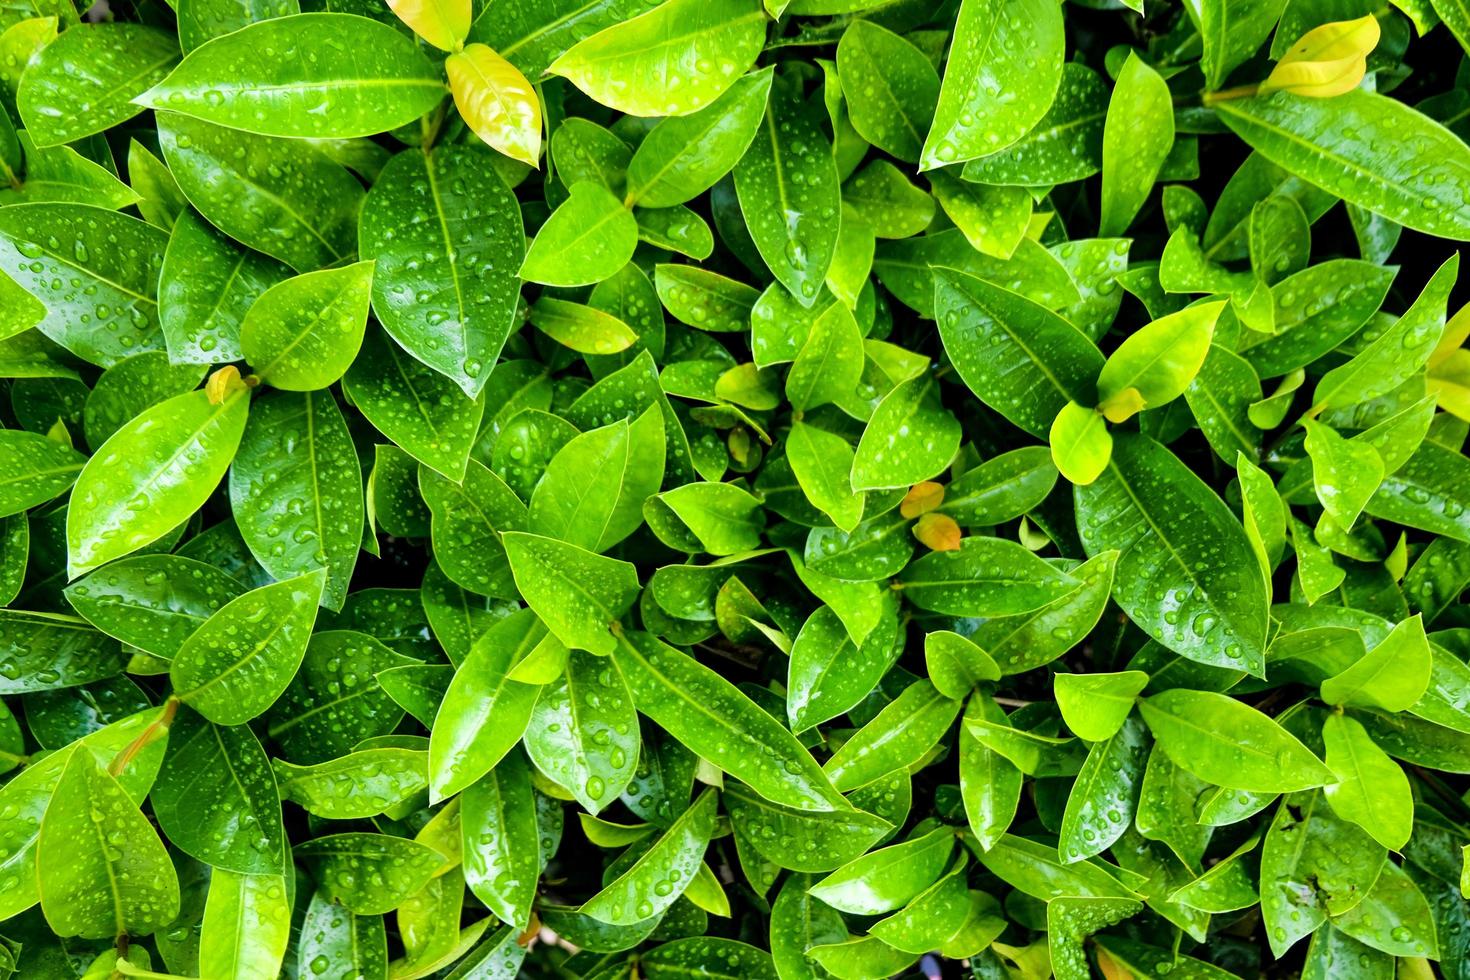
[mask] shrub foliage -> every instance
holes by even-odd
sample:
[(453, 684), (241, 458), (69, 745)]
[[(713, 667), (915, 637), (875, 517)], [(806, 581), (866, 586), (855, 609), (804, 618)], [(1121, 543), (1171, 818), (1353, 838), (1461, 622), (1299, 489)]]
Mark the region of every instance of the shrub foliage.
[(1470, 613), (1470, 355), (1452, 242), (1470, 240), (1470, 8), (1455, 0), (579, 0), (120, 0), (80, 14), (70, 0), (16, 0), (0, 10), (0, 542), (0, 978), (357, 978), (873, 978), (1470, 978)]

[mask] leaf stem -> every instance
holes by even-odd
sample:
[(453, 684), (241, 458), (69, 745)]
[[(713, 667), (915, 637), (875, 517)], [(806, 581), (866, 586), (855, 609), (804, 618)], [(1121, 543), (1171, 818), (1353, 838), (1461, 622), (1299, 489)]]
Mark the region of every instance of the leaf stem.
[(165, 735), (175, 716), (180, 702), (177, 697), (171, 696), (165, 701), (159, 718), (151, 723), (128, 745), (115, 757), (108, 770), (112, 776), (117, 777), (126, 769), (143, 749)]
[(1206, 106), (1210, 106), (1219, 102), (1256, 96), (1259, 89), (1259, 84), (1251, 84), (1228, 89), (1204, 93), (1202, 102)]

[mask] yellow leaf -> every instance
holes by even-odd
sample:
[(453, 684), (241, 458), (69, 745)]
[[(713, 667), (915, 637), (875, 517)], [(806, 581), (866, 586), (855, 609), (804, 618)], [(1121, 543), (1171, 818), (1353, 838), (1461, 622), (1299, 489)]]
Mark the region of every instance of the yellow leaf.
[(401, 20), (426, 42), (444, 51), (455, 51), (460, 49), (470, 29), (472, 18), (471, 0), (388, 0), (388, 5)]
[(1325, 98), (1346, 93), (1357, 87), (1366, 73), (1366, 60), (1359, 55), (1328, 62), (1310, 62), (1280, 63), (1258, 90), (1260, 95), (1282, 90), (1306, 97)]
[(516, 68), (486, 45), (473, 43), (446, 59), (445, 66), (455, 103), (468, 126), (486, 143), (501, 153), (534, 167), (538, 165), (542, 128), (541, 106), (535, 89)]
[(924, 481), (912, 486), (900, 504), (900, 513), (905, 518), (912, 519), (933, 510), (942, 504), (945, 493), (943, 485), (930, 481)]
[(1461, 347), (1470, 335), (1470, 303), (1469, 302), (1448, 320), (1443, 330), (1440, 340), (1428, 360), (1427, 365), (1430, 371), (1451, 357), (1453, 353)]
[(1140, 391), (1134, 387), (1129, 387), (1100, 402), (1097, 408), (1109, 421), (1116, 424), (1127, 420), (1147, 406)]
[(951, 517), (941, 513), (931, 512), (922, 515), (911, 530), (915, 538), (933, 551), (950, 551), (959, 549), (962, 537), (961, 529)]
[(233, 392), (246, 389), (248, 385), (241, 377), (239, 370), (235, 365), (226, 365), (213, 373), (207, 380), (205, 389), (209, 402), (216, 405), (222, 404), (229, 395)]
[(1309, 31), (1289, 49), (1259, 89), (1261, 95), (1277, 91), (1287, 91), (1298, 95), (1323, 98), (1345, 93), (1357, 87), (1366, 72), (1366, 57), (1378, 43), (1380, 36), (1379, 24), (1371, 14), (1355, 20), (1328, 23)]
[(1427, 390), (1436, 396), (1440, 408), (1463, 420), (1470, 421), (1470, 349), (1456, 348), (1442, 361), (1430, 369), (1427, 379)]
[(1380, 38), (1380, 27), (1375, 17), (1370, 15), (1352, 20), (1326, 23), (1307, 32), (1281, 57), (1279, 64), (1286, 64), (1307, 61), (1335, 61), (1349, 56), (1366, 57), (1376, 46)]

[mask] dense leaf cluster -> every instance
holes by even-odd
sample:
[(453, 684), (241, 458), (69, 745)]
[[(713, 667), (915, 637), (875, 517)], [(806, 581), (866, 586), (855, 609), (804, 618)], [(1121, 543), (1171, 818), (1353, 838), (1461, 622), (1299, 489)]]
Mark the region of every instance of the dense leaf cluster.
[(1470, 612), (1470, 355), (1452, 242), (1470, 240), (1470, 5), (1456, 0), (444, 0), (118, 0), (83, 13), (68, 0), (13, 0), (0, 10), (0, 978), (488, 980), (513, 977), (794, 980), (970, 975), (987, 980), (1470, 977)]

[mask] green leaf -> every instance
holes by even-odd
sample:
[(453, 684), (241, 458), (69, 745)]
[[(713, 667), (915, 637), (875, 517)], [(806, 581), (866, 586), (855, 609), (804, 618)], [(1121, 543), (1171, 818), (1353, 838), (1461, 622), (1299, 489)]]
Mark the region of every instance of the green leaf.
[(931, 681), (940, 692), (950, 698), (963, 699), (981, 682), (999, 680), (1000, 670), (991, 657), (972, 640), (954, 632), (942, 630), (926, 634), (924, 642), (925, 662)]
[(1060, 831), (1057, 852), (1068, 865), (1094, 857), (1115, 844), (1129, 828), (1136, 810), (1149, 752), (1145, 727), (1140, 720), (1124, 716), (1116, 730), (1092, 746), (1068, 794)]
[(1366, 504), (1381, 483), (1384, 473), (1383, 459), (1371, 445), (1351, 441), (1340, 436), (1330, 428), (1311, 419), (1302, 421), (1307, 433), (1304, 445), (1312, 463), (1313, 482), (1317, 497), (1329, 517), (1341, 528), (1350, 530)]
[(638, 338), (631, 328), (616, 317), (592, 307), (542, 296), (530, 310), (530, 321), (545, 334), (564, 346), (581, 353), (606, 356), (618, 353), (632, 346)]
[(1105, 361), (1093, 343), (1067, 321), (1024, 296), (986, 280), (941, 270), (935, 273), (934, 308), (944, 346), (961, 378), (978, 398), (1032, 435), (1045, 436), (1059, 412), (1070, 402), (1086, 400), (1093, 382)]
[(1414, 807), (1407, 775), (1372, 740), (1357, 720), (1340, 714), (1332, 714), (1324, 723), (1322, 735), (1326, 748), (1326, 762), (1337, 778), (1336, 782), (1325, 787), (1323, 791), (1328, 802), (1338, 816), (1362, 827), (1382, 845), (1391, 850), (1401, 850), (1411, 837)]
[(1153, 408), (1171, 401), (1184, 393), (1206, 359), (1217, 321), (1226, 304), (1222, 301), (1199, 304), (1153, 321), (1128, 336), (1109, 357), (1096, 380), (1100, 408), (1113, 422), (1122, 422), (1127, 416), (1120, 417), (1108, 408), (1110, 401), (1121, 400), (1130, 389), (1138, 393), (1140, 408)]
[(922, 954), (942, 945), (957, 933), (969, 917), (972, 905), (965, 874), (965, 863), (963, 858), (953, 868), (900, 911), (873, 925), (870, 934), (898, 950), (914, 955)]
[(946, 214), (963, 232), (971, 245), (984, 254), (1001, 259), (1009, 259), (1025, 236), (1032, 214), (1032, 204), (1029, 193), (1024, 188), (975, 184), (957, 179), (941, 170), (929, 175), (934, 193)]
[(707, 788), (696, 800), (641, 857), (582, 906), (582, 913), (613, 925), (629, 925), (655, 916), (667, 909), (686, 889), (702, 861), (715, 827), (717, 795)]
[(787, 459), (802, 491), (813, 506), (828, 516), (839, 529), (850, 532), (861, 522), (866, 495), (853, 491), (851, 484), (853, 449), (847, 440), (831, 432), (803, 422), (795, 422), (787, 436), (786, 443)]
[[(132, 714), (85, 737), (76, 743), (37, 760), (22, 770), (0, 790), (0, 804), (13, 813), (7, 822), (8, 832), (0, 843), (0, 911), (11, 917), (34, 905), (39, 897), (36, 864), (37, 835), (51, 796), (70, 759), (79, 749), (93, 755), (100, 763), (109, 763), (127, 746), (161, 719), (161, 710), (150, 710)], [(116, 778), (135, 803), (145, 798), (158, 770), (164, 747), (160, 740), (142, 747)]]
[(1424, 366), (1439, 341), (1444, 326), (1445, 306), (1458, 275), (1458, 253), (1443, 263), (1412, 305), (1390, 329), (1386, 330), (1347, 362), (1324, 375), (1313, 394), (1313, 408), (1319, 410), (1358, 404), (1388, 393), (1412, 376)]
[(772, 71), (762, 69), (738, 78), (719, 98), (690, 115), (668, 117), (660, 121), (639, 144), (627, 166), (628, 199), (645, 208), (666, 208), (685, 203), (707, 190), (734, 167), (754, 139), (764, 114), (772, 79)]
[(1385, 862), (1381, 874), (1361, 902), (1332, 922), (1335, 927), (1364, 944), (1395, 957), (1423, 956), (1427, 958), (1438, 958), (1438, 945), (1432, 912), (1423, 894), (1406, 872), (1392, 862)]
[(849, 936), (841, 915), (834, 909), (809, 895), (807, 890), (813, 882), (810, 876), (798, 874), (788, 877), (771, 907), (770, 918), (770, 940), (771, 956), (779, 976), (791, 980), (811, 980), (816, 974), (806, 958), (806, 950), (811, 947), (822, 948), (843, 943)]
[(971, 537), (962, 541), (958, 550), (933, 552), (912, 563), (898, 578), (903, 597), (921, 608), (949, 615), (995, 617), (1018, 615), (1033, 611), (1065, 595), (1077, 586), (1079, 580), (1038, 558), (1022, 546), (1003, 539), (990, 537)]
[(299, 671), (270, 712), (268, 732), (284, 756), (296, 762), (321, 762), (347, 753), (364, 740), (391, 733), (402, 718), (400, 706), (376, 681), (378, 674), (415, 662), (395, 652), (382, 642), (363, 633), (344, 629), (318, 630), (310, 639)]
[(362, 344), (374, 269), (373, 262), (361, 262), (339, 269), (325, 270), (294, 277), (266, 289), (249, 309), (241, 328), (241, 349), (257, 376), (274, 387), (292, 391), (310, 391), (328, 387), (345, 373)]
[(203, 378), (204, 367), (187, 364), (173, 365), (164, 351), (146, 351), (120, 361), (102, 373), (87, 398), (83, 414), (83, 426), (88, 445), (99, 446), (136, 415), (169, 398), (193, 390)]
[(1259, 711), (1224, 694), (1175, 688), (1139, 702), (1143, 716), (1158, 744), (1176, 765), (1214, 785), (1256, 792), (1292, 792), (1326, 784), (1334, 780), (1331, 772), (1309, 749), (1276, 722)]
[(1321, 682), (1322, 699), (1330, 704), (1372, 708), (1393, 712), (1404, 710), (1418, 701), (1429, 685), (1432, 667), (1430, 648), (1424, 632), (1422, 617), (1414, 616), (1401, 622), (1359, 659), (1340, 672)]
[(1326, 100), (1278, 92), (1265, 96), (1218, 102), (1215, 108), (1222, 121), (1266, 159), (1336, 196), (1407, 227), (1433, 235), (1459, 240), (1470, 238), (1470, 219), (1462, 205), (1470, 183), (1470, 148), (1440, 124), (1401, 102), (1368, 91), (1353, 91)]
[(75, 482), (86, 461), (85, 457), (70, 447), (39, 433), (8, 429), (0, 431), (0, 515), (9, 516), (22, 513), (63, 493)]
[(577, 546), (540, 535), (507, 531), (501, 536), (518, 590), (551, 630), (567, 646), (604, 655), (611, 652), (616, 642), (609, 629), (635, 602), (639, 588), (635, 568), (631, 564), (595, 554)]
[[(438, 104), (446, 92), (434, 68), (404, 35), (369, 18), (339, 13), (308, 13), (263, 20), (212, 40), (192, 50), (170, 74), (134, 100), (143, 107), (176, 111), (217, 124), (269, 136), (332, 139), (372, 135), (409, 123)], [(303, 50), (316, 51), (314, 59), (299, 56)], [(360, 58), (362, 51), (373, 51), (373, 58)]]
[(637, 223), (631, 213), (604, 187), (592, 181), (583, 181), (571, 187), (568, 199), (556, 209), (537, 233), (518, 272), (521, 279), (555, 286), (589, 285), (610, 278), (628, 262), (637, 244)]
[(376, 816), (410, 799), (428, 786), (426, 752), (407, 748), (382, 747), (366, 749), (313, 765), (300, 766), (277, 759), (272, 762), (282, 797), (299, 805), (314, 816), (335, 820), (363, 819)]
[[(352, 257), (357, 244), (357, 223), (363, 195), (360, 183), (347, 171), (305, 142), (254, 135), (169, 112), (159, 112), (159, 140), (170, 171), (189, 200), (210, 223), (244, 245), (284, 262), (298, 271), (311, 271)], [(242, 297), (239, 316), (249, 307)]]
[(264, 712), (283, 692), (301, 663), (325, 584), (325, 569), (250, 591), (226, 604), (183, 642), (169, 669), (177, 698), (218, 724), (240, 725)]
[(464, 481), (471, 449), (477, 435), (484, 410), (484, 400), (468, 397), (454, 388), (450, 381), (409, 355), (376, 330), (368, 330), (360, 352), (343, 378), (343, 391), (377, 430), (415, 459), (452, 481)]
[(812, 896), (840, 911), (860, 915), (878, 915), (901, 908), (939, 879), (954, 850), (955, 834), (952, 828), (940, 827), (902, 843), (872, 851), (836, 870), (808, 890)]
[(644, 517), (653, 531), (670, 546), (691, 552), (702, 550), (714, 555), (733, 555), (759, 547), (764, 518), (757, 498), (736, 484), (703, 482), (686, 484), (645, 500)]
[(763, 123), (733, 172), (738, 201), (748, 232), (767, 268), (801, 305), (809, 308), (816, 302), (837, 248), (841, 199), (840, 178), (823, 126), (826, 117), (820, 104), (802, 101), (798, 88), (783, 76), (771, 89)]
[(1060, 8), (1046, 0), (962, 0), (933, 125), (924, 143), (922, 168), (929, 169), (994, 153), (1016, 142), (1038, 123), (1051, 105), (1061, 81), (1065, 39)]
[(217, 869), (211, 873), (207, 901), (205, 905), (199, 955), (201, 974), (247, 980), (277, 978), (290, 938), (291, 918), (286, 879), (280, 875), (252, 875)]
[(1136, 54), (1131, 52), (1121, 70), (1109, 103), (1103, 141), (1103, 183), (1100, 227), (1099, 234), (1104, 237), (1119, 235), (1127, 229), (1145, 202), (1174, 143), (1175, 129), (1172, 99), (1167, 85), (1157, 72)]
[(269, 758), (248, 726), (228, 727), (216, 725), (186, 709), (174, 723), (169, 733), (168, 751), (150, 797), (159, 825), (174, 846), (219, 870), (245, 875), (272, 875), (284, 873), (286, 849), (280, 796)]
[(641, 526), (643, 500), (657, 492), (663, 478), (665, 455), (663, 420), (656, 407), (645, 410), (631, 425), (624, 420), (574, 437), (551, 459), (531, 498), (529, 528), (599, 554), (605, 552)]
[[(482, 390), (514, 324), (520, 285), (516, 273), (524, 248), (520, 207), (496, 170), (493, 153), (484, 147), (447, 145), (428, 155), (411, 149), (394, 157), (374, 184), (363, 205), (358, 244), (362, 257), (375, 260), (372, 308), (390, 336), (413, 357), (455, 383), (472, 399)], [(406, 377), (415, 370), (399, 368)]]
[(740, 784), (727, 782), (723, 797), (733, 824), (743, 840), (748, 840), (764, 858), (778, 866), (809, 872), (830, 871), (857, 858), (893, 828), (880, 817), (859, 810), (808, 812), (793, 809), (767, 800)]
[(713, 332), (736, 332), (745, 330), (761, 294), (749, 286), (705, 269), (689, 265), (659, 264), (654, 268), (654, 281), (658, 296), (664, 307), (679, 321), (702, 330)]
[(1129, 876), (1119, 869), (1089, 860), (1063, 864), (1054, 849), (1044, 844), (1007, 834), (999, 839), (991, 848), (977, 856), (989, 871), (1018, 890), (1034, 898), (1050, 901), (1060, 897), (1077, 898), (1110, 898), (1137, 899), (1138, 895), (1125, 883)]
[[(507, 676), (518, 659), (541, 642), (547, 631), (531, 611), (520, 611), (498, 622), (477, 639), (455, 672), (431, 726), (429, 746), (430, 795), (436, 800), (448, 798), (476, 781), (493, 767), (519, 742), (530, 719), (540, 688), (512, 680)], [(493, 711), (496, 720), (494, 725), (486, 724)]]
[(1050, 663), (1080, 643), (1101, 618), (1111, 590), (1119, 556), (1118, 551), (1105, 551), (1079, 565), (1069, 573), (1083, 585), (1025, 616), (1003, 617), (980, 624), (974, 638), (996, 662), (1004, 674), (1014, 674)]
[(356, 915), (379, 915), (397, 908), (419, 891), (445, 863), (443, 856), (431, 847), (416, 841), (384, 834), (354, 832), (314, 838), (294, 847), (294, 855), (306, 865), (317, 883), (319, 893)]
[(256, 401), (230, 473), (230, 496), (241, 534), (257, 560), (274, 578), (285, 579), (323, 566), (329, 571), (322, 601), (328, 608), (341, 609), (362, 540), (364, 513), (360, 465), (348, 431), (334, 398), (329, 394), (281, 392)]
[(547, 684), (540, 692), (524, 738), (527, 753), (541, 773), (570, 792), (589, 813), (596, 815), (626, 789), (633, 776), (640, 749), (637, 720), (629, 691), (621, 675), (603, 658), (578, 650), (572, 650), (562, 677)]
[(179, 0), (177, 11), (178, 15), (180, 45), (187, 52), (216, 37), (227, 34), (256, 22), (299, 13), (298, 0), (249, 0), (243, 4), (231, 0)]
[(1263, 674), (1266, 604), (1264, 582), (1244, 531), (1219, 498), (1165, 448), (1144, 436), (1118, 433), (1109, 466), (1094, 484), (1076, 489), (1079, 532), (1089, 555), (1116, 548), (1120, 553), (1113, 597), (1130, 617), (1167, 648), (1197, 662)]
[(181, 524), (205, 502), (223, 477), (241, 440), (250, 404), (245, 391), (230, 392), (220, 404), (213, 404), (203, 389), (168, 399), (139, 414), (110, 437), (87, 462), (76, 482), (68, 508), (66, 536), (69, 572), (73, 577), (156, 541)]
[(0, 653), (11, 669), (0, 675), (0, 693), (24, 693), (77, 686), (117, 675), (122, 665), (116, 643), (78, 619), (65, 615), (0, 609)]
[(385, 932), (381, 916), (358, 916), (329, 901), (321, 891), (313, 893), (302, 924), (298, 959), (307, 964), (323, 964), (323, 973), (336, 970), (361, 976), (366, 980), (386, 980), (388, 963)]
[(840, 401), (853, 392), (861, 380), (864, 358), (862, 333), (853, 315), (843, 304), (835, 303), (826, 308), (812, 323), (805, 342), (798, 352), (786, 379), (786, 395), (794, 410), (804, 412), (829, 402)]
[(460, 824), (462, 829), (465, 879), (470, 889), (499, 919), (514, 928), (523, 929), (528, 925), (542, 865), (531, 771), (523, 756), (513, 752), (462, 792)]
[(1106, 469), (1111, 458), (1113, 441), (1102, 412), (1069, 401), (1058, 413), (1048, 434), (1052, 462), (1061, 475), (1075, 485), (1080, 487), (1092, 485)]
[(547, 71), (565, 77), (596, 102), (635, 116), (685, 116), (705, 107), (721, 96), (754, 63), (765, 39), (765, 13), (755, 0), (673, 0), (634, 18), (607, 27), (573, 45), (552, 62)]
[(0, 270), (44, 306), (45, 316), (35, 325), (46, 336), (83, 359), (105, 367), (141, 350), (163, 348), (156, 301), (157, 276), (167, 238), (163, 232), (134, 218), (105, 209), (75, 204), (45, 203), (0, 207)]
[(810, 616), (797, 635), (791, 649), (787, 680), (786, 710), (793, 731), (801, 732), (850, 710), (872, 691), (901, 652), (897, 643), (897, 608), (892, 598), (883, 598), (883, 615), (859, 645), (853, 642), (844, 623), (832, 609), (822, 606)]
[(612, 659), (627, 681), (638, 710), (694, 752), (729, 773), (770, 801), (804, 811), (845, 810), (849, 808), (804, 747), (788, 731), (720, 675), (648, 634), (632, 632), (618, 638)]
[(963, 172), (963, 179), (1001, 186), (1034, 186), (1038, 180), (1043, 184), (1057, 184), (1081, 180), (1102, 170), (1104, 125), (1107, 112), (1108, 92), (1097, 73), (1073, 60), (1063, 65), (1055, 98), (1035, 126), (1007, 147), (966, 162)]
[(1203, 45), (1201, 63), (1208, 89), (1218, 89), (1234, 69), (1252, 56), (1271, 32), (1285, 5), (1284, 0), (1211, 0), (1189, 11), (1197, 26)]
[(36, 847), (41, 905), (48, 925), (58, 936), (103, 939), (121, 934), (148, 935), (170, 923), (179, 912), (180, 899), (178, 880), (166, 851), (155, 830), (123, 788), (90, 751), (72, 752), (57, 782), (40, 829)]
[(852, 485), (855, 490), (890, 489), (910, 486), (938, 475), (953, 459), (961, 438), (959, 422), (940, 403), (937, 383), (933, 378), (920, 376), (898, 385), (876, 406), (857, 448), (852, 471)]
[(527, 523), (526, 507), (496, 474), (475, 460), (469, 460), (461, 485), (421, 466), (419, 470), (419, 487), (432, 515), (431, 538), (435, 546), (435, 562), (450, 582), (481, 595), (508, 596), (515, 594), (509, 565), (499, 538), (501, 532), (522, 529)]
[(63, 145), (37, 148), (28, 132), (22, 131), (18, 136), (18, 145), (24, 150), (25, 178), (22, 184), (7, 191), (0, 191), (0, 199), (8, 202), (68, 202), (117, 209), (140, 202), (140, 196), (105, 168), (87, 159), (70, 147)]
[(912, 163), (918, 161), (939, 98), (940, 80), (930, 60), (902, 37), (872, 21), (853, 20), (837, 45), (837, 68), (843, 79), (843, 91), (853, 128), (870, 143), (897, 158)]
[(1045, 499), (1055, 484), (1057, 473), (1046, 448), (1033, 446), (1016, 449), (996, 456), (967, 471), (950, 482), (939, 510), (965, 526), (988, 526), (1002, 523), (1033, 509)]
[(1095, 742), (1110, 738), (1118, 731), (1133, 708), (1134, 700), (1148, 682), (1148, 675), (1141, 671), (1131, 670), (1114, 673), (1058, 673), (1053, 677), (1056, 701), (1068, 728), (1083, 739)]
[(755, 980), (776, 980), (777, 976), (770, 955), (763, 950), (745, 943), (716, 937), (692, 937), (662, 944), (639, 957), (640, 969), (649, 980), (671, 980), (692, 975), (719, 980), (735, 980), (740, 977)]
[(34, 63), (24, 71), (16, 100), (21, 120), (30, 137), (41, 146), (69, 143), (113, 127), (143, 110), (134, 100), (169, 73), (179, 58), (177, 43), (164, 31), (137, 24), (119, 22), (90, 24), (67, 30), (41, 50)]
[(960, 711), (961, 703), (944, 696), (931, 683), (921, 680), (909, 686), (839, 748), (822, 768), (833, 784), (841, 793), (867, 785), (898, 769), (908, 768), (920, 762), (946, 732)]

